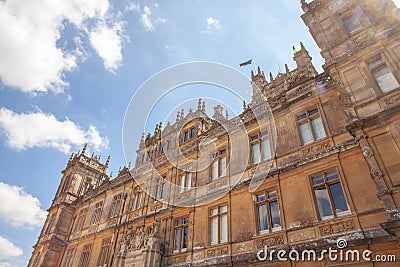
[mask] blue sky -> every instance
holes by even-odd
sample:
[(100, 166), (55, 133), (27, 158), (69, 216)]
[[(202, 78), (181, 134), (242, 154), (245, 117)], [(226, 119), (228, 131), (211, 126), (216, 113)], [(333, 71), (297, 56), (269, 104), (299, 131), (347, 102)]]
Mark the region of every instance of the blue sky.
[[(116, 173), (119, 167), (125, 165), (122, 144), (122, 128), (125, 111), (136, 89), (154, 74), (170, 66), (190, 61), (211, 61), (229, 65), (249, 77), (252, 66), (239, 68), (239, 63), (253, 58), (266, 74), (285, 70), (284, 63), (288, 64), (290, 69), (296, 68), (292, 58), (292, 47), (302, 41), (312, 57), (317, 70), (321, 71), (322, 60), (318, 50), (300, 16), (302, 11), (298, 0), (211, 1), (207, 0), (134, 1), (124, 0), (39, 0), (35, 1), (8, 0), (0, 2), (0, 219), (0, 266), (26, 266), (57, 187), (63, 170), (71, 152), (80, 150), (86, 141), (90, 150), (100, 154), (104, 160), (111, 154), (110, 170)], [(157, 111), (150, 116), (148, 129), (153, 131), (154, 123), (165, 119), (177, 102), (196, 97), (228, 99), (234, 110), (241, 106), (241, 102), (209, 85), (197, 85), (183, 87), (165, 96), (159, 104)], [(211, 113), (212, 107), (211, 103), (206, 110)], [(136, 144), (141, 136), (135, 136)]]

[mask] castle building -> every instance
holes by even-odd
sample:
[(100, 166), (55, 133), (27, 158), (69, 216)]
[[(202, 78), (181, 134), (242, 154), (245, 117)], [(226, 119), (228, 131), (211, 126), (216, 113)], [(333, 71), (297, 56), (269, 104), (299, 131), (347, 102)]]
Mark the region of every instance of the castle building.
[[(266, 77), (260, 69), (250, 76), (262, 93), (253, 93), (252, 103), (245, 104), (241, 115), (229, 119), (221, 106), (215, 107), (213, 117), (205, 114), (205, 103), (200, 101), (196, 110), (178, 114), (176, 122), (165, 126), (157, 125), (153, 135), (142, 136), (135, 165), (122, 168), (114, 179), (107, 174), (109, 159), (103, 164), (96, 155), (86, 156), (86, 148), (71, 157), (62, 173), (61, 181), (28, 265), (33, 267), (42, 266), (118, 266), (378, 266), (399, 266), (394, 262), (332, 260), (327, 254), (317, 261), (281, 260), (275, 255), (263, 262), (258, 256), (263, 249), (290, 251), (321, 250), (336, 247), (338, 238), (347, 241), (347, 248), (360, 252), (368, 250), (374, 255), (395, 255), (400, 260), (400, 12), (391, 0), (315, 0), (309, 3), (301, 0), (302, 18), (320, 49), (324, 59), (323, 72), (318, 74), (305, 47), (293, 53), (297, 68)], [(267, 113), (261, 99), (266, 99), (274, 118), (275, 134), (267, 124), (261, 129), (255, 117), (255, 109)], [(233, 138), (226, 131), (239, 122), (243, 122), (245, 129), (244, 142), (235, 144), (236, 152), (231, 154)], [(191, 164), (199, 157), (210, 163), (207, 167), (200, 168), (201, 163)], [(261, 182), (255, 190), (248, 191), (252, 178)], [(244, 159), (247, 165), (240, 174), (236, 162)], [(168, 155), (179, 151), (183, 153), (172, 162)], [(201, 141), (206, 138), (212, 141), (212, 146)]]

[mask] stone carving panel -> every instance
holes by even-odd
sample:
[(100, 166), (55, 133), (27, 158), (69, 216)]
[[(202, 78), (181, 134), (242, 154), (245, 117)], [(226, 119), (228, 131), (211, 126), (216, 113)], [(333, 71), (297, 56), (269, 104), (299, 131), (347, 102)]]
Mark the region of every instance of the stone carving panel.
[(347, 232), (351, 231), (355, 229), (355, 225), (353, 220), (348, 220), (346, 221), (340, 222), (327, 225), (320, 226), (320, 232), (322, 236), (338, 234), (339, 233)]

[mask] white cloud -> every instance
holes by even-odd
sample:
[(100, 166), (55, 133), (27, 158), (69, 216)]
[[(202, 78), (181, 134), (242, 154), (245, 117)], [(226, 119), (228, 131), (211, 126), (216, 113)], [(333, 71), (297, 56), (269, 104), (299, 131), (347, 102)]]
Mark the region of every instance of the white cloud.
[(393, 1), (397, 8), (400, 8), (400, 0), (393, 0)]
[(7, 262), (0, 262), (0, 267), (18, 267), (15, 265), (10, 264), (12, 263)]
[(57, 42), (60, 38), (63, 29), (67, 23), (71, 23), (83, 33), (89, 20), (105, 20), (110, 8), (109, 0), (73, 0), (65, 1), (43, 0), (30, 1), (20, 0), (12, 1), (0, 1), (0, 79), (3, 84), (17, 88), (23, 91), (32, 93), (52, 91), (61, 93), (68, 84), (64, 78), (65, 73), (74, 70), (82, 54), (77, 50), (68, 51), (57, 46)]
[(0, 218), (4, 219), (7, 222), (16, 227), (26, 226), (24, 227), (40, 226), (44, 223), (46, 216), (46, 212), (41, 209), (39, 200), (26, 192), (24, 188), (0, 182)]
[(18, 114), (3, 107), (0, 110), (0, 127), (5, 133), (7, 141), (7, 145), (11, 148), (18, 150), (23, 150), (34, 147), (50, 147), (55, 148), (65, 153), (70, 152), (72, 146), (82, 146), (86, 141), (96, 150), (108, 147), (108, 141), (107, 137), (101, 137), (95, 126), (90, 126), (87, 131), (83, 130), (80, 126), (71, 121), (67, 118), (63, 121), (59, 121), (54, 115), (45, 113), (40, 110), (35, 112)]
[(140, 11), (140, 3), (138, 2), (134, 3), (130, 3), (125, 9), (125, 12), (130, 11)]
[[(7, 257), (14, 257), (21, 256), (23, 253), (22, 249), (18, 247), (4, 237), (0, 236), (0, 258)], [(5, 262), (4, 263), (0, 262), (0, 266), (11, 266), (9, 263)], [(0, 187), (2, 183), (0, 181)]]
[(89, 38), (92, 45), (102, 59), (103, 59), (105, 68), (110, 71), (115, 71), (121, 64), (123, 58), (121, 50), (122, 50), (122, 23), (116, 23), (112, 28), (102, 23), (98, 27), (89, 34)]
[(151, 9), (147, 6), (145, 6), (143, 10), (143, 12), (141, 16), (141, 20), (143, 25), (147, 31), (153, 31), (154, 29), (154, 27), (150, 19), (151, 11)]
[(208, 17), (206, 20), (207, 25), (206, 29), (201, 32), (210, 34), (215, 30), (219, 30), (220, 28), (220, 24), (219, 20), (211, 17)]

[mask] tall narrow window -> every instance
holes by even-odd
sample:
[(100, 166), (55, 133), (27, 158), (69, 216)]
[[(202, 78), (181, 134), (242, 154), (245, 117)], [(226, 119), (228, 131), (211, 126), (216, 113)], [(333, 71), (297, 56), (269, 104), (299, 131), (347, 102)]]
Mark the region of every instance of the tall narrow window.
[(192, 165), (188, 165), (186, 168), (186, 171), (181, 174), (180, 181), (180, 186), (179, 190), (181, 193), (185, 191), (190, 189), (192, 185), (192, 174), (191, 169), (192, 171)]
[(256, 199), (257, 219), (258, 228), (259, 232), (267, 231), (271, 231), (281, 229), (281, 225), (277, 193), (275, 190), (273, 191), (265, 192), (256, 195)]
[(310, 110), (308, 110), (300, 115), (297, 116), (297, 121), (302, 139), (304, 145), (320, 139), (326, 137), (325, 129), (324, 128), (321, 117), (319, 113), (319, 109), (318, 108), (314, 108)]
[(88, 210), (89, 209), (85, 208), (80, 211), (75, 223), (75, 226), (74, 231), (78, 231), (82, 230), (83, 227), (85, 222), (86, 216)]
[(369, 68), (372, 74), (383, 93), (385, 93), (395, 89), (399, 87), (399, 84), (395, 77), (388, 67), (385, 61), (380, 57), (369, 63)]
[(101, 266), (100, 267), (104, 266), (108, 266), (108, 260), (110, 255), (111, 245), (111, 238), (107, 238), (102, 240), (102, 244), (97, 266)]
[(187, 250), (188, 240), (188, 218), (186, 217), (187, 218), (183, 218), (175, 220), (174, 233), (174, 252), (183, 251)]
[[(63, 266), (66, 267), (72, 267), (73, 259), (75, 251), (75, 248), (70, 248), (72, 249), (68, 249), (66, 255), (65, 261)], [(35, 264), (34, 266), (36, 266)]]
[(252, 164), (256, 164), (262, 161), (264, 161), (272, 158), (271, 147), (269, 135), (269, 131), (263, 131), (265, 132), (258, 133), (254, 135), (250, 136), (250, 140), (252, 159)]
[(227, 170), (227, 157), (226, 155), (227, 151), (226, 149), (222, 149), (217, 152), (212, 154), (212, 157), (213, 161), (211, 165), (211, 177), (213, 180), (218, 178), (226, 176)]
[(91, 244), (89, 245), (85, 245), (82, 252), (80, 259), (80, 261), (78, 267), (87, 267), (89, 262), (90, 256), (92, 246)]
[(156, 178), (154, 186), (154, 197), (156, 201), (158, 200), (162, 200), (164, 198), (164, 194), (165, 184), (166, 176), (164, 176), (160, 178)]
[(98, 224), (100, 221), (103, 205), (103, 203), (102, 201), (95, 203), (95, 208), (93, 212), (90, 224), (93, 225)]
[(221, 206), (210, 209), (210, 243), (212, 244), (216, 244), (223, 243), (228, 241), (228, 220), (227, 205), (223, 205), (225, 206)]
[(143, 194), (140, 188), (135, 186), (134, 193), (132, 204), (132, 210), (135, 210), (140, 208), (141, 206), (142, 198)]
[(186, 142), (189, 140), (189, 131), (184, 131), (184, 134), (183, 141)]
[(325, 172), (311, 178), (311, 181), (318, 209), (318, 212), (321, 219), (335, 217), (341, 214), (348, 212), (348, 207), (347, 203), (340, 181), (338, 173), (335, 171), (330, 172)]
[(119, 215), (122, 203), (122, 194), (118, 194), (113, 197), (113, 201), (112, 201), (109, 213), (109, 218), (113, 218), (118, 216)]

